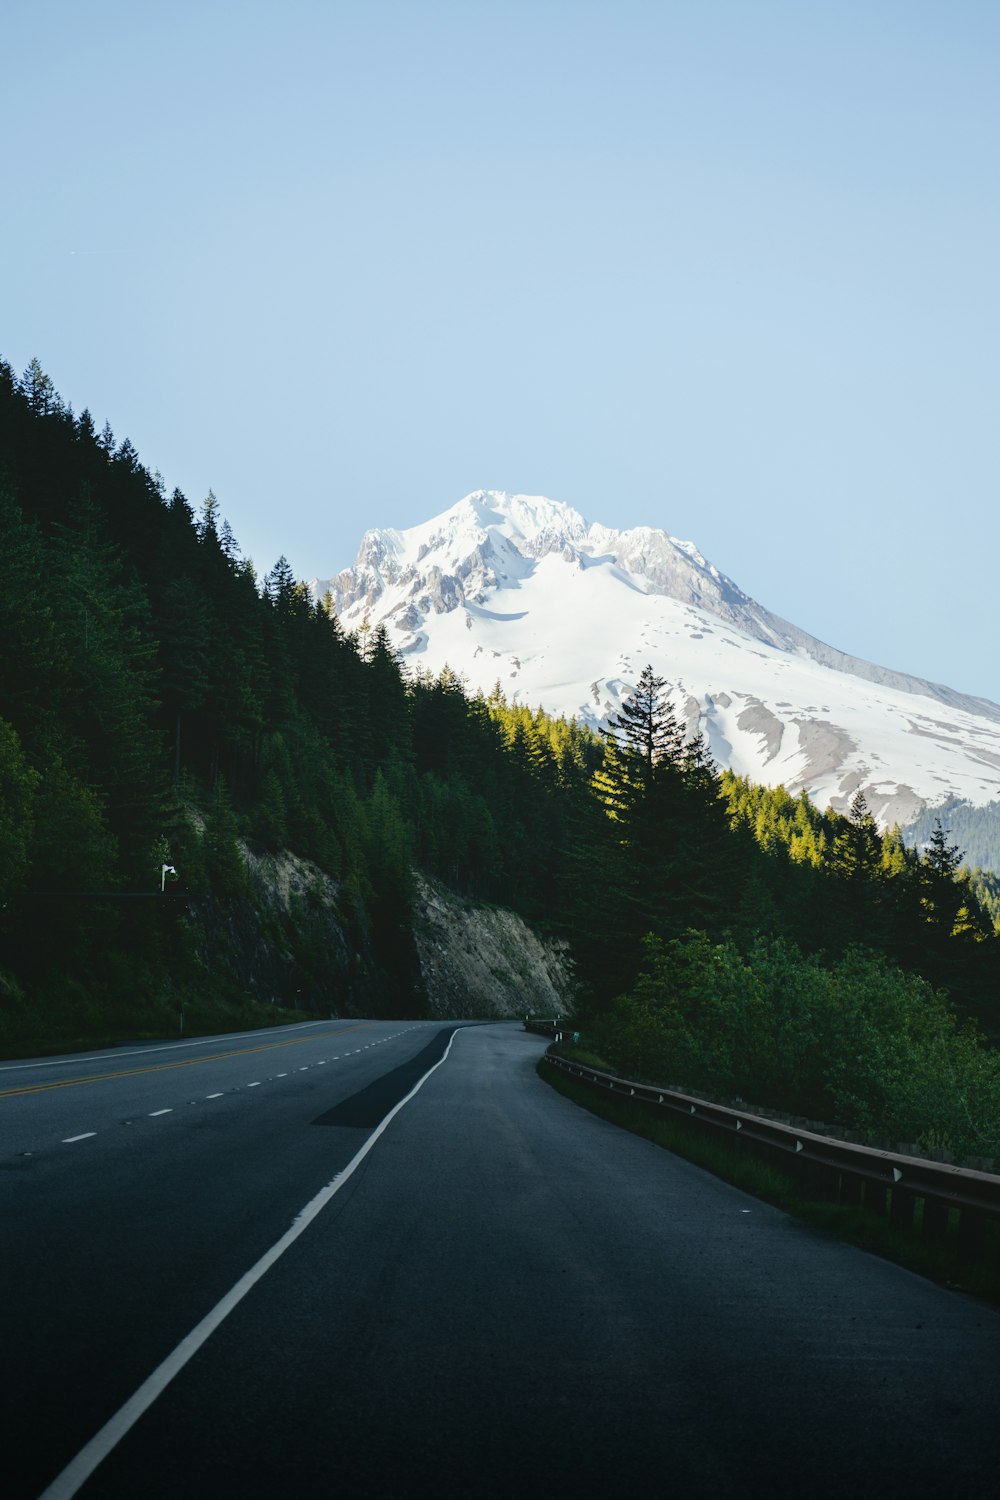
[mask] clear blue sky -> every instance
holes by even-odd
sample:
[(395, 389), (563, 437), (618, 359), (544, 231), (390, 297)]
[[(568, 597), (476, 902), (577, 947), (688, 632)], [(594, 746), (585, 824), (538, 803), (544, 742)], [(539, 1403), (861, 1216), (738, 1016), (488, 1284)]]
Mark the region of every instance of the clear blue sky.
[(767, 607), (850, 652), (1000, 700), (996, 621), (1000, 375), (1000, 4), (911, 0), (412, 1), (8, 0), (0, 13), (3, 139), (0, 157), (0, 354), (21, 370), (35, 354), (64, 397), (136, 444), (143, 461), (198, 504), (209, 488), (262, 573), (284, 552), (299, 577), (325, 576), (350, 562), (366, 526), (417, 524), (479, 486), (548, 494), (609, 525), (653, 524), (688, 539)]

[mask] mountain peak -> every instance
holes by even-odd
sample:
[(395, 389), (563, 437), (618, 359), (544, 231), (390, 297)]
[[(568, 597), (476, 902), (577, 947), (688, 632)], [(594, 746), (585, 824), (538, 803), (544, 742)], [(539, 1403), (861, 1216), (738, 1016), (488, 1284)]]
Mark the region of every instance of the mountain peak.
[(467, 540), (473, 545), (480, 545), (487, 534), (494, 533), (516, 543), (527, 543), (530, 551), (534, 551), (539, 539), (551, 537), (568, 540), (586, 533), (587, 524), (577, 511), (565, 503), (544, 497), (510, 493), (494, 490), (476, 490), (438, 517), (403, 534), (404, 538), (413, 539), (418, 545), (448, 543), (453, 549)]
[(696, 546), (649, 525), (620, 530), (589, 522), (570, 505), (544, 497), (484, 489), (474, 491), (431, 520), (406, 530), (367, 531), (353, 567), (310, 586), (318, 597), (328, 590), (346, 628), (385, 621), (395, 648), (410, 666), (437, 673), (447, 664), (474, 690), (491, 691), (498, 678), (508, 698), (602, 726), (621, 708), (647, 661), (667, 681), (675, 709), (692, 732), (702, 731), (719, 763), (762, 783), (806, 790), (819, 805), (846, 808), (859, 786), (881, 821), (908, 823), (926, 806), (955, 795), (979, 806), (1000, 796), (1000, 706), (841, 653), (767, 610), (705, 558)]

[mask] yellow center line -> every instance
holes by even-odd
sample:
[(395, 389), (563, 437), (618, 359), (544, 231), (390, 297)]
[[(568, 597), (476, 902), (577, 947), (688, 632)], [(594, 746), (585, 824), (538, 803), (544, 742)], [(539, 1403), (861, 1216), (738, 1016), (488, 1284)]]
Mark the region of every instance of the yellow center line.
[[(264, 1051), (287, 1047), (317, 1040), (315, 1036), (299, 1038), (198, 1057), (176, 1062), (160, 1064), (24, 1086), (0, 1091), (0, 1098), (47, 1091), (155, 1072), (182, 1068)], [(365, 1027), (372, 1023), (361, 1023), (329, 1035), (337, 1037)]]

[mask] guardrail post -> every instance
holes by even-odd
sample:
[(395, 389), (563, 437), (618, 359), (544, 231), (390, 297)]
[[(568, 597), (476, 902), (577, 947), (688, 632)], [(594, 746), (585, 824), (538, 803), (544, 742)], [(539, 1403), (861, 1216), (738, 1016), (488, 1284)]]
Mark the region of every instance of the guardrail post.
[(856, 1205), (862, 1202), (862, 1179), (847, 1170), (842, 1170), (840, 1175), (839, 1202), (843, 1205)]
[(959, 1258), (966, 1263), (979, 1261), (984, 1258), (986, 1235), (986, 1215), (976, 1209), (963, 1206), (960, 1210), (958, 1240)]
[(809, 1199), (836, 1202), (838, 1198), (839, 1176), (837, 1169), (826, 1164), (801, 1160), (799, 1181), (802, 1196)]
[(946, 1242), (948, 1231), (948, 1209), (947, 1204), (930, 1196), (924, 1196), (922, 1227), (923, 1238), (929, 1243), (939, 1245)]
[(897, 1183), (891, 1188), (890, 1215), (890, 1223), (896, 1227), (907, 1228), (912, 1227), (916, 1201), (916, 1195), (910, 1190), (902, 1187)]
[[(889, 1219), (893, 1226), (913, 1233), (918, 1198), (923, 1206), (918, 1226), (928, 1244), (953, 1245), (965, 1263), (1000, 1259), (1000, 1174), (936, 1164), (875, 1146), (867, 1147), (821, 1136), (726, 1106), (698, 1100), (679, 1091), (622, 1078), (556, 1057), (551, 1051), (546, 1054), (553, 1067), (574, 1076), (599, 1093), (623, 1094), (650, 1110), (662, 1109), (674, 1119), (772, 1164), (798, 1184), (802, 1196), (849, 1204), (862, 1202), (866, 1211)], [(555, 1031), (556, 1023), (525, 1020), (532, 1030)], [(957, 1234), (952, 1232), (952, 1209), (958, 1214)]]
[(817, 1198), (826, 1203), (837, 1203), (840, 1198), (840, 1171), (835, 1167), (829, 1167), (817, 1166), (814, 1192)]
[(864, 1182), (864, 1208), (870, 1212), (884, 1216), (887, 1210), (887, 1186), (883, 1183), (869, 1179)]

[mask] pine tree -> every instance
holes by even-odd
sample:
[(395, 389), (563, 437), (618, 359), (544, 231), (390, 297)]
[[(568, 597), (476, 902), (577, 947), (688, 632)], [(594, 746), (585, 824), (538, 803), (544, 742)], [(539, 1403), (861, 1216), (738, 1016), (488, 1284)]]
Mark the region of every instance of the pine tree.
[(285, 556), (281, 555), (270, 571), (265, 575), (263, 589), (265, 595), (282, 613), (290, 609), (296, 593), (296, 580), (290, 564)]
[(853, 797), (847, 818), (843, 823), (841, 834), (835, 845), (834, 858), (843, 877), (864, 886), (880, 878), (882, 866), (882, 849), (876, 823), (869, 809), (863, 790), (859, 788)]
[(610, 722), (610, 730), (623, 741), (628, 753), (640, 760), (643, 767), (643, 778), (647, 784), (651, 782), (655, 765), (665, 759), (677, 759), (682, 752), (684, 741), (683, 732), (663, 691), (666, 686), (665, 679), (655, 676), (651, 665), (646, 665), (633, 692)]
[[(699, 848), (699, 828), (705, 808), (704, 788), (694, 793), (685, 782), (684, 735), (663, 692), (666, 685), (647, 665), (634, 692), (605, 734), (605, 758), (594, 778), (594, 789), (615, 829), (617, 852), (615, 866), (608, 871), (613, 887), (607, 893), (610, 904), (620, 906), (612, 927), (634, 956), (643, 935), (650, 931), (670, 937), (690, 925), (699, 925), (706, 883), (710, 878)], [(724, 835), (724, 816), (719, 809), (719, 826)]]
[(241, 549), (228, 520), (224, 519), (219, 536), (221, 549), (226, 558), (232, 563), (236, 563), (240, 557)]
[(381, 622), (372, 632), (368, 648), (364, 678), (365, 690), (368, 770), (369, 779), (394, 755), (405, 761), (411, 760), (412, 740), (409, 699), (397, 655), (391, 646), (385, 624)]
[(138, 582), (127, 574), (120, 552), (103, 534), (100, 514), (92, 503), (81, 501), (71, 510), (71, 524), (54, 526), (50, 555), (54, 615), (72, 653), (72, 696), (67, 695), (64, 712), (68, 726), (85, 748), (85, 763), (72, 768), (104, 798), (110, 826), (118, 839), (127, 871), (135, 872), (158, 831), (157, 822), (163, 788), (162, 740), (154, 722), (157, 668), (150, 630), (148, 599)]
[(216, 778), (209, 815), (206, 820), (204, 843), (204, 857), (206, 869), (214, 892), (223, 897), (237, 898), (246, 895), (248, 883), (247, 868), (238, 840), (239, 828), (238, 821), (231, 808), (228, 790), (223, 777)]
[(182, 763), (182, 724), (185, 718), (196, 713), (206, 703), (210, 688), (210, 665), (211, 611), (200, 589), (190, 576), (184, 575), (171, 580), (164, 591), (161, 617), (158, 622), (161, 671), (161, 693), (165, 715), (173, 721), (174, 762), (173, 777), (175, 783), (179, 780)]
[(131, 473), (136, 472), (140, 467), (138, 453), (130, 439), (126, 437), (115, 452), (114, 461), (119, 468)]
[(941, 820), (937, 817), (921, 863), (920, 873), (924, 907), (928, 920), (943, 933), (951, 934), (962, 903), (962, 890), (955, 878), (961, 862), (962, 853), (958, 845), (948, 842), (950, 830), (943, 827)]
[(34, 824), (34, 796), (40, 777), (29, 765), (19, 738), (12, 727), (0, 718), (0, 911), (4, 906), (8, 897), (23, 887), (27, 876), (29, 853)]
[(43, 371), (37, 358), (32, 358), (21, 379), (20, 389), (26, 400), (30, 411), (36, 416), (45, 416), (61, 413), (63, 409), (61, 400), (50, 377)]
[(202, 540), (218, 543), (219, 517), (220, 508), (218, 499), (210, 488), (201, 506), (198, 524), (198, 530)]

